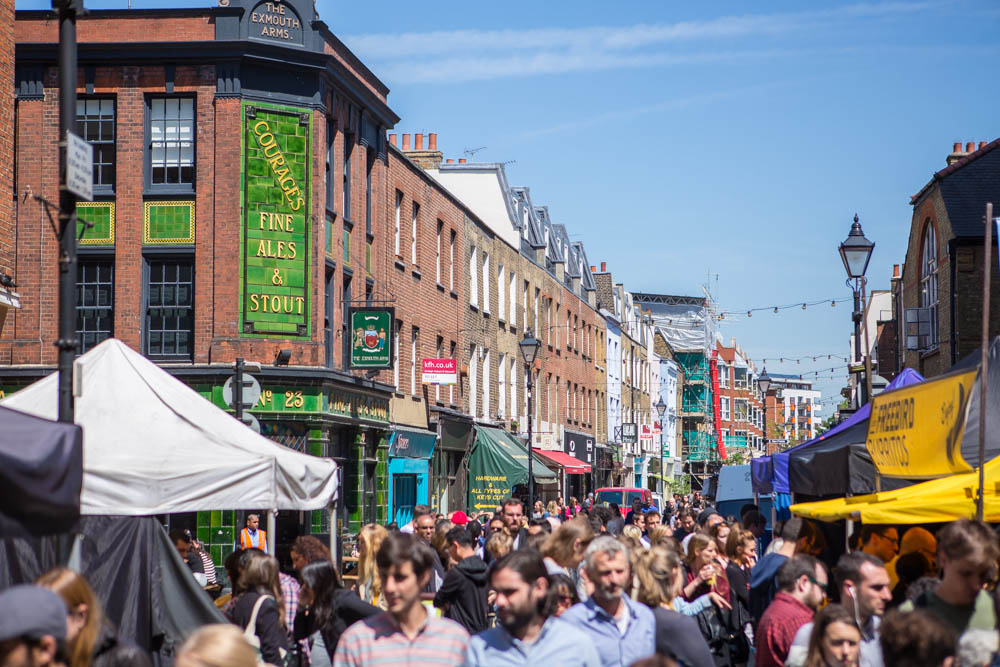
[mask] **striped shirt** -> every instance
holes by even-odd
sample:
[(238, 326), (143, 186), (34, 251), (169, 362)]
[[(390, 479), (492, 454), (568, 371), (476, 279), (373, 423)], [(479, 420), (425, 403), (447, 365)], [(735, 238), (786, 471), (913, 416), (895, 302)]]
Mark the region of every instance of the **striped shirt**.
[(416, 667), (427, 666), (434, 667), (463, 665), (470, 635), (460, 625), (451, 620), (435, 618), (429, 613), (425, 623), (412, 641), (405, 635), (389, 612), (384, 612), (353, 624), (341, 637), (334, 656), (334, 667), (353, 667), (387, 665), (406, 665)]

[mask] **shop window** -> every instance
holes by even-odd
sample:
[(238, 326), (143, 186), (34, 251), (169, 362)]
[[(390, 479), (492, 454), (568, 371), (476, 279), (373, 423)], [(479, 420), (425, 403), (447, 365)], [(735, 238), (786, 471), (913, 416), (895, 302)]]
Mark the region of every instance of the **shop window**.
[(113, 335), (114, 305), (114, 263), (112, 258), (90, 259), (79, 258), (77, 275), (77, 318), (76, 335), (80, 344), (78, 353), (83, 354)]
[(192, 257), (152, 259), (147, 264), (146, 306), (145, 331), (146, 355), (151, 358), (162, 359), (190, 360), (193, 356), (193, 286), (194, 264)]

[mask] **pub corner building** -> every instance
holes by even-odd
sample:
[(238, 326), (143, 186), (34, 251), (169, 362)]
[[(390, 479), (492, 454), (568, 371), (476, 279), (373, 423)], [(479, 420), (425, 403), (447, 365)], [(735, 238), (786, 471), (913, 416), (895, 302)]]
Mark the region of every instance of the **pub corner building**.
[[(312, 0), (232, 0), (212, 9), (92, 10), (79, 18), (77, 133), (94, 146), (94, 201), (79, 203), (78, 337), (82, 354), (111, 336), (122, 340), (228, 411), (224, 387), (240, 357), (261, 389), (258, 401), (247, 409), (266, 436), (296, 450), (335, 459), (342, 470), (339, 499), (332, 511), (280, 512), (276, 524), (277, 555), (285, 560), (292, 538), (314, 533), (326, 542), (332, 528), (343, 540), (369, 522), (392, 522), (389, 508), (429, 502), (445, 511), (465, 497), (445, 475), (436, 480), (432, 469), (449, 467), (449, 452), (462, 451), (470, 443), (472, 419), (392, 394), (392, 294), (386, 289), (387, 239), (373, 219), (384, 214), (389, 189), (385, 132), (399, 120), (386, 103), (388, 90), (319, 20)], [(36, 195), (57, 202), (58, 34), (55, 14), (47, 11), (16, 12), (15, 256), (20, 309), (9, 309), (0, 341), (0, 395), (8, 395), (55, 370), (57, 327), (57, 243)], [(207, 544), (217, 563), (230, 553), (247, 514), (267, 507), (170, 515), (170, 528), (188, 528)]]

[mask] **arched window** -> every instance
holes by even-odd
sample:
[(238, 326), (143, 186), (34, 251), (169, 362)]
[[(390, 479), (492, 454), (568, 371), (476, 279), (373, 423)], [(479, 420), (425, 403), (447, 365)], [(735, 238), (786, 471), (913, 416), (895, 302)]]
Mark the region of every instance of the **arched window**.
[(922, 255), (920, 267), (920, 282), (921, 290), (920, 304), (922, 308), (926, 308), (929, 327), (927, 343), (928, 347), (936, 345), (939, 341), (938, 320), (938, 285), (937, 270), (938, 272), (936, 234), (933, 224), (928, 220), (925, 226), (922, 242)]

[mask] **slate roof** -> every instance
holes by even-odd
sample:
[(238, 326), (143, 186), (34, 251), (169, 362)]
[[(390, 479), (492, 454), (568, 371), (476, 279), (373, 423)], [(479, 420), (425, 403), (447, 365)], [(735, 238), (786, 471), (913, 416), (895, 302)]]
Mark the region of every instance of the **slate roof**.
[(916, 206), (937, 182), (948, 215), (948, 219), (956, 238), (982, 238), (984, 234), (983, 216), (986, 202), (994, 202), (995, 215), (1000, 215), (1000, 149), (1000, 139), (996, 139), (934, 174), (933, 179), (911, 198), (911, 204)]

